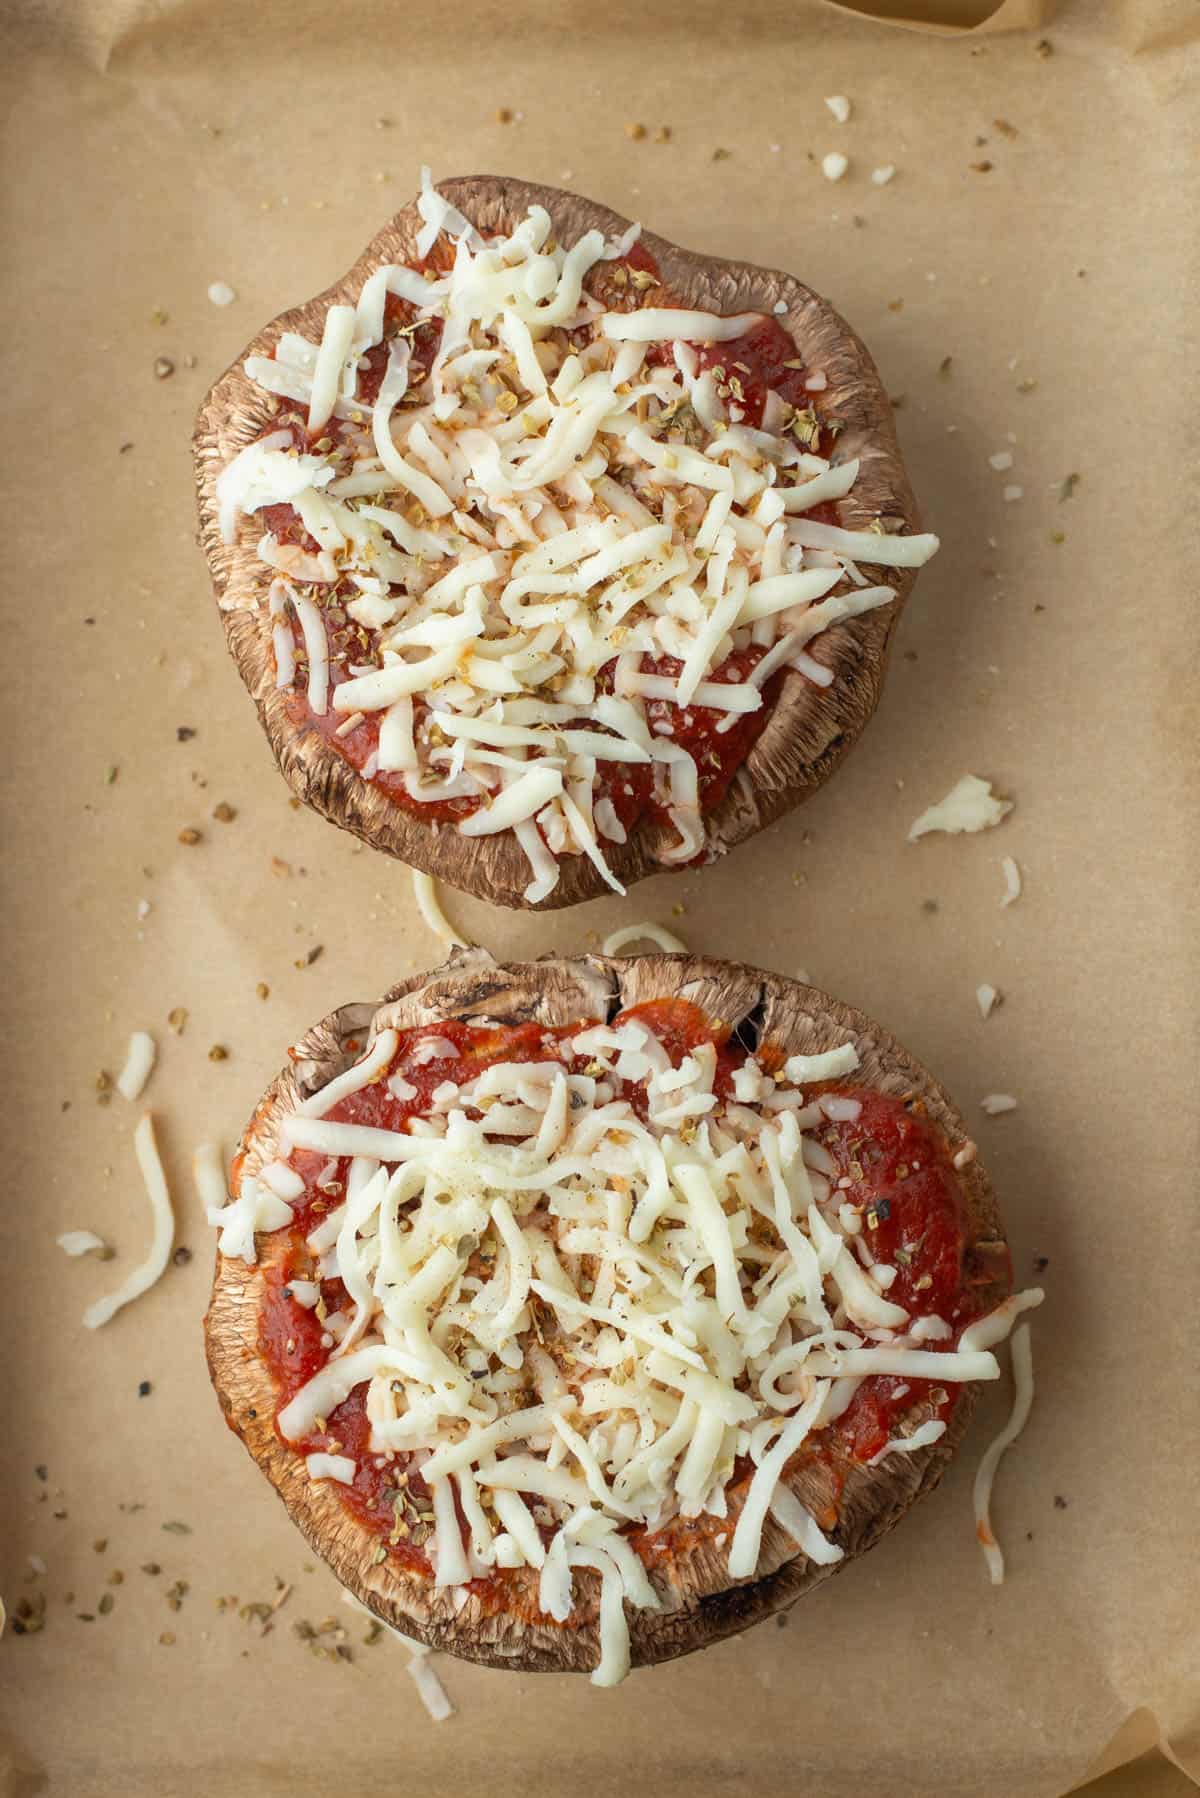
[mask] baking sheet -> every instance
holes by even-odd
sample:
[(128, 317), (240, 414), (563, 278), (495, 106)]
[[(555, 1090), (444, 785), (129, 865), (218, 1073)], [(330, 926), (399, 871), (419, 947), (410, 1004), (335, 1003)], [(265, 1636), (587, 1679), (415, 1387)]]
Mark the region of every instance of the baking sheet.
[[(5, 696), (7, 1211), (7, 1483), (0, 1594), (44, 1608), (44, 1628), (0, 1641), (0, 1794), (255, 1797), (371, 1782), (385, 1790), (626, 1793), (632, 1775), (655, 1789), (852, 1791), (1045, 1798), (1104, 1771), (1104, 1793), (1177, 1790), (1157, 1743), (1200, 1777), (1196, 1573), (1180, 1525), (1194, 1515), (1195, 1013), (1195, 525), (1179, 476), (1195, 463), (1195, 9), (1165, 0), (1068, 4), (1032, 28), (939, 38), (773, 0), (736, 19), (712, 0), (606, 8), (465, 5), (454, 18), (358, 0), (340, 7), (78, 2), (6, 13), (5, 332), (9, 394)], [(414, 184), (421, 159), (443, 174), (490, 170), (579, 187), (686, 245), (789, 267), (833, 299), (870, 342), (894, 397), (912, 480), (944, 550), (919, 581), (878, 718), (839, 777), (808, 806), (717, 868), (642, 884), (631, 896), (533, 920), (446, 896), (469, 933), (506, 955), (591, 946), (618, 922), (657, 917), (700, 949), (811, 977), (885, 1019), (973, 1112), (985, 1092), (1013, 1091), (1021, 1108), (978, 1128), (1007, 1212), (1020, 1280), (1044, 1257), (1035, 1416), (999, 1478), (996, 1510), (1010, 1581), (990, 1589), (972, 1536), (970, 1479), (1009, 1394), (988, 1392), (959, 1465), (895, 1536), (774, 1625), (601, 1694), (567, 1678), (506, 1676), (444, 1662), (456, 1719), (430, 1724), (390, 1639), (372, 1645), (220, 1419), (200, 1350), (212, 1245), (187, 1170), (197, 1140), (233, 1143), (286, 1045), (320, 1014), (440, 958), (413, 905), (407, 874), (290, 804), (229, 661), (193, 535), (188, 432), (203, 391), (264, 320), (333, 279)], [(149, 1226), (130, 1145), (136, 1109), (96, 1094), (136, 1027), (154, 1031), (161, 1059), (149, 1090), (191, 1260), (94, 1338), (76, 1320), (142, 1253)], [(909, 821), (969, 769), (1017, 800), (1009, 821), (981, 837), (905, 842)], [(93, 1227), (118, 1247), (113, 1263), (64, 1261), (54, 1236)], [(332, 1618), (354, 1659), (316, 1655), (295, 1628)], [(1024, 897), (1001, 910), (1003, 854), (1024, 868)], [(841, 147), (852, 160), (843, 183), (822, 180), (820, 156)], [(973, 1001), (980, 980), (1006, 995), (986, 1024)], [(821, 99), (850, 95), (852, 122), (837, 126)], [(224, 311), (206, 297), (214, 280), (237, 291)]]

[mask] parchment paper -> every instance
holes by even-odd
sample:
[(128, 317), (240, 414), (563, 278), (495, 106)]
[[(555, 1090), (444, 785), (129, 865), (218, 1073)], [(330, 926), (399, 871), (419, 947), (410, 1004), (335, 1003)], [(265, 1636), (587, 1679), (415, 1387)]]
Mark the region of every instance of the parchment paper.
[[(1073, 2), (1030, 30), (924, 37), (800, 3), (459, 6), (80, 3), (7, 13), (4, 317), (7, 468), (3, 795), (7, 836), (5, 1435), (7, 1482), (0, 1593), (45, 1626), (1, 1641), (4, 1797), (225, 1798), (352, 1790), (616, 1795), (639, 1791), (1048, 1797), (1100, 1772), (1107, 1791), (1176, 1791), (1156, 1743), (1200, 1773), (1196, 1648), (1195, 1109), (1195, 503), (1196, 228), (1194, 8)], [(188, 1173), (197, 1140), (234, 1140), (288, 1044), (317, 1016), (441, 957), (412, 906), (408, 874), (289, 804), (223, 643), (193, 531), (188, 436), (207, 385), (265, 319), (332, 280), (415, 183), (421, 159), (443, 174), (492, 170), (579, 187), (687, 245), (788, 267), (834, 299), (870, 342), (896, 397), (910, 473), (943, 552), (920, 579), (880, 713), (851, 762), (812, 804), (721, 865), (566, 914), (524, 919), (446, 896), (470, 933), (507, 955), (592, 945), (619, 921), (657, 917), (693, 946), (811, 977), (887, 1020), (973, 1112), (986, 1092), (1012, 1091), (1021, 1108), (978, 1126), (1010, 1223), (1020, 1281), (1045, 1257), (1035, 1415), (999, 1479), (996, 1508), (1010, 1579), (993, 1591), (972, 1538), (970, 1480), (1010, 1394), (989, 1391), (959, 1465), (895, 1536), (774, 1626), (601, 1694), (565, 1677), (521, 1678), (443, 1663), (457, 1718), (431, 1724), (389, 1639), (372, 1645), (218, 1416), (199, 1342), (213, 1248)], [(136, 1027), (158, 1038), (150, 1089), (189, 1261), (95, 1337), (78, 1319), (144, 1253), (149, 1220), (130, 1145), (137, 1108), (96, 1095)], [(969, 769), (1017, 800), (1011, 819), (985, 836), (905, 842), (909, 822)], [(117, 1260), (66, 1262), (54, 1236), (84, 1226), (112, 1240)], [(333, 1617), (354, 1659), (320, 1656), (295, 1630)], [(1001, 855), (1021, 862), (1025, 895), (1001, 910)], [(981, 980), (1006, 996), (987, 1023), (974, 1005)], [(852, 164), (837, 186), (818, 167), (837, 147)], [(853, 120), (839, 127), (821, 100), (848, 94)], [(217, 280), (238, 296), (222, 311), (206, 295)]]

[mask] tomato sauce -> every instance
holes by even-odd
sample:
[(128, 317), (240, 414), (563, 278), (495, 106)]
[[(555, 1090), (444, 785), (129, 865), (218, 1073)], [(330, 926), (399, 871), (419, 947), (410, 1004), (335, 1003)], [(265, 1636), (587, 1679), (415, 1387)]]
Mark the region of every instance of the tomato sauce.
[[(762, 706), (754, 712), (732, 715), (733, 723), (723, 730), (731, 715), (715, 708), (695, 705), (683, 709), (662, 698), (645, 701), (650, 731), (686, 748), (696, 761), (701, 810), (708, 813), (719, 804), (768, 722), (784, 677), (782, 670), (764, 683)], [(312, 712), (303, 683), (286, 694), (286, 708), (297, 727), (318, 734), (360, 773), (378, 749), (381, 713), (367, 713), (351, 730), (342, 734), (348, 715), (328, 708), (323, 715)], [(655, 795), (652, 765), (600, 760), (596, 772), (596, 798), (608, 797), (627, 833), (644, 817), (667, 822), (670, 807)], [(312, 595), (322, 607), (330, 650), (330, 690), (349, 676), (350, 666), (371, 656), (365, 632), (346, 615), (344, 602), (354, 591), (334, 590), (322, 605), (324, 589), (312, 589)], [(374, 769), (369, 781), (407, 812), (431, 822), (457, 822), (478, 810), (482, 800), (470, 794), (426, 801), (410, 793), (403, 773)], [(766, 651), (752, 645), (727, 657), (706, 679), (719, 684), (744, 682)], [(683, 664), (674, 658), (645, 656), (641, 660), (641, 671), (677, 680)], [(296, 532), (284, 521), (285, 540), (316, 550), (294, 514)], [(295, 620), (292, 629), (299, 668), (305, 665), (303, 636)], [(420, 699), (414, 704), (414, 729), (418, 736), (429, 709)], [(597, 691), (604, 691), (612, 663), (597, 681)], [(291, 507), (266, 509), (291, 513)], [(588, 720), (590, 728), (608, 734)]]
[[(930, 1342), (931, 1349), (951, 1350), (968, 1324), (999, 1303), (1012, 1287), (1010, 1255), (982, 1249), (971, 1231), (969, 1213), (944, 1140), (918, 1100), (903, 1102), (866, 1089), (829, 1087), (859, 1101), (863, 1110), (854, 1122), (830, 1122), (816, 1134), (835, 1162), (849, 1202), (863, 1209), (864, 1236), (875, 1260), (897, 1270), (886, 1296), (916, 1317), (936, 1315), (951, 1326), (951, 1338)], [(948, 1423), (963, 1388), (955, 1382), (941, 1387), (928, 1380), (875, 1376), (863, 1382), (836, 1427), (856, 1461), (869, 1461), (885, 1447), (904, 1412), (925, 1401), (931, 1403), (932, 1416)]]

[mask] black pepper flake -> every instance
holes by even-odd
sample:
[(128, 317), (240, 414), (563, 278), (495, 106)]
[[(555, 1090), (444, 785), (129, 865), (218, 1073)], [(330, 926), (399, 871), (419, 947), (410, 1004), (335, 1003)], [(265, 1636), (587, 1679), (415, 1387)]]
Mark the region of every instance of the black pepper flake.
[(1055, 1495), (1053, 1501), (1055, 1509), (1064, 1510), (1068, 1507), (1068, 1501), (1063, 1495)]
[(139, 1397), (145, 1397), (150, 1395), (153, 1389), (150, 1380), (141, 1380), (138, 1385), (137, 1391)]
[(197, 733), (195, 727), (183, 726), (176, 727), (177, 742), (184, 743), (190, 741), (196, 737)]
[(294, 966), (298, 969), (303, 969), (314, 964), (324, 952), (324, 945), (318, 944), (311, 946), (304, 956), (295, 961)]
[(42, 1464), (38, 1464), (34, 1470), (36, 1478), (42, 1482), (48, 1481), (48, 1469), (46, 1465)]
[(936, 913), (939, 908), (938, 901), (932, 898), (928, 898), (922, 901), (922, 911), (929, 914)]
[(1033, 1268), (1035, 1273), (1042, 1273), (1049, 1265), (1049, 1261), (1048, 1257), (1041, 1255), (1036, 1255), (1033, 1261)]
[(180, 1267), (188, 1265), (193, 1257), (192, 1251), (187, 1247), (182, 1245), (174, 1251), (172, 1258), (173, 1265)]
[(191, 1526), (183, 1522), (176, 1520), (165, 1521), (161, 1526), (164, 1532), (180, 1535), (191, 1535)]

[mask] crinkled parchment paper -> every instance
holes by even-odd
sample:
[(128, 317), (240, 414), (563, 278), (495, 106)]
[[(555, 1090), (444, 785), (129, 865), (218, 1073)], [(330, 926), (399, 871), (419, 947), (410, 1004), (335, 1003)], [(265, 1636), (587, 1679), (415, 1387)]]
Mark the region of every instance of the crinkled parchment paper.
[[(1048, 1798), (1099, 1772), (1125, 1791), (1166, 1793), (1200, 1767), (1195, 1554), (1196, 979), (1195, 576), (1196, 9), (1159, 0), (888, 8), (911, 22), (970, 29), (920, 33), (798, 1), (437, 6), (80, 0), (4, 13), (5, 586), (6, 1084), (5, 1500), (0, 1592), (27, 1630), (0, 1641), (3, 1798), (252, 1798), (338, 1790), (625, 1795), (629, 1790)], [(188, 1170), (196, 1141), (233, 1142), (288, 1043), (323, 1012), (440, 958), (400, 869), (290, 805), (226, 653), (194, 537), (188, 434), (205, 388), (266, 319), (333, 280), (415, 183), (422, 159), (444, 174), (492, 170), (577, 187), (687, 245), (788, 267), (834, 300), (872, 345), (894, 397), (912, 479), (943, 552), (919, 580), (879, 715), (844, 771), (812, 803), (721, 865), (569, 913), (526, 919), (446, 897), (470, 933), (507, 955), (589, 946), (619, 921), (654, 916), (692, 945), (811, 977), (887, 1020), (976, 1116), (1026, 1282), (1042, 1257), (1037, 1407), (996, 1491), (1009, 1582), (990, 1588), (972, 1535), (971, 1474), (1010, 1397), (989, 1391), (957, 1468), (893, 1538), (774, 1625), (604, 1694), (564, 1677), (521, 1678), (445, 1663), (456, 1719), (430, 1723), (390, 1638), (371, 1644), (219, 1418), (199, 1341), (212, 1247)], [(95, 1090), (137, 1027), (158, 1038), (150, 1088), (189, 1261), (95, 1337), (79, 1317), (143, 1253), (149, 1222), (130, 1144), (137, 1108)], [(1017, 801), (1000, 829), (907, 843), (908, 823), (969, 770)], [(113, 1242), (117, 1259), (66, 1261), (53, 1239), (86, 1226)], [(1021, 863), (1025, 894), (1002, 910), (1002, 855)], [(1020, 1109), (990, 1120), (976, 1107), (989, 1091), (1013, 1092)], [(986, 980), (1005, 1001), (984, 1023), (973, 990)], [(819, 171), (833, 148), (851, 159), (837, 185)], [(845, 126), (822, 102), (850, 97)]]

